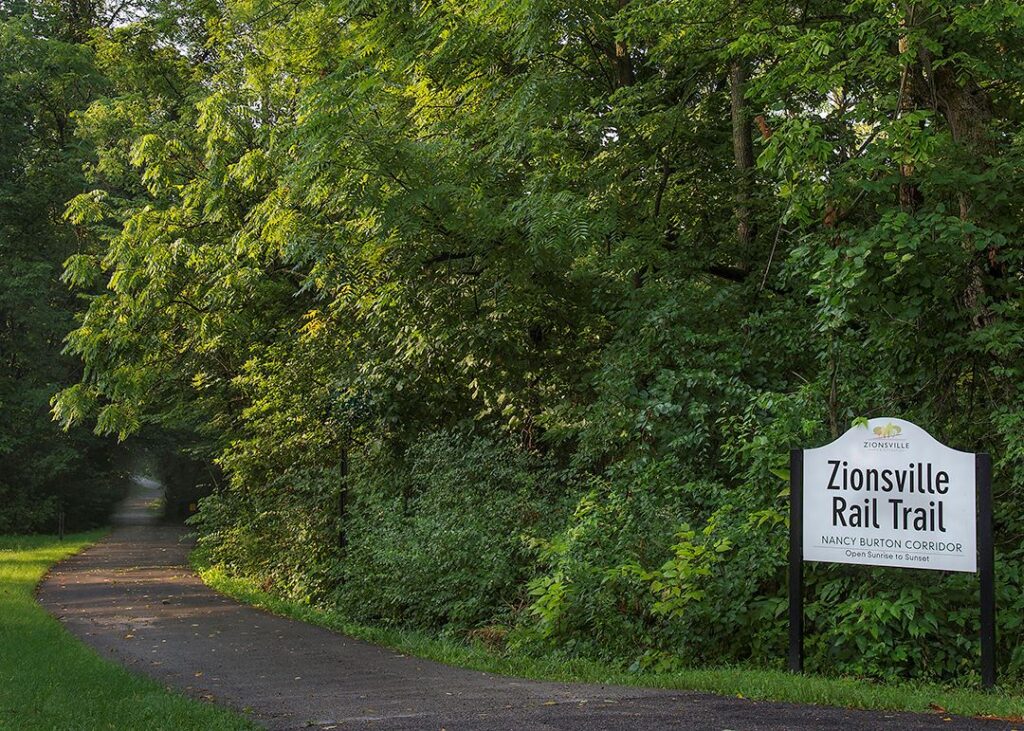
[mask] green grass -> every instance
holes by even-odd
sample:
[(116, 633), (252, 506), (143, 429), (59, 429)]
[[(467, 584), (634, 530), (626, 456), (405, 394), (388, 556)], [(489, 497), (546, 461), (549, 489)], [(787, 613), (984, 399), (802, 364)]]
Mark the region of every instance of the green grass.
[(350, 636), (390, 647), (405, 653), (477, 670), (543, 680), (590, 682), (702, 691), (759, 700), (783, 701), (864, 709), (923, 712), (1001, 718), (1021, 722), (1024, 731), (1024, 696), (1006, 691), (990, 692), (920, 683), (878, 683), (852, 678), (830, 678), (812, 675), (796, 676), (783, 671), (732, 667), (676, 671), (667, 673), (627, 672), (593, 661), (540, 658), (492, 652), (479, 643), (471, 644), (406, 630), (358, 625), (335, 613), (276, 597), (264, 591), (248, 580), (230, 576), (218, 568), (197, 566), (204, 581), (213, 588), (238, 600), (281, 615), (323, 626)]
[(52, 564), (81, 550), (100, 537), (99, 532), (67, 536), (63, 543), (51, 536), (0, 537), (0, 729), (57, 731), (61, 729), (139, 731), (199, 729), (208, 730), (255, 728), (247, 720), (224, 709), (194, 701), (105, 660), (77, 640), (34, 601), (33, 589)]

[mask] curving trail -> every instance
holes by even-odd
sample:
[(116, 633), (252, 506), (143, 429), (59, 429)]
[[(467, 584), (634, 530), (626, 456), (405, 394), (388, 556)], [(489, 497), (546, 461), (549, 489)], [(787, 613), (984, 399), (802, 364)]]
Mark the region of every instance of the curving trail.
[(100, 653), (199, 698), (227, 704), (271, 729), (327, 728), (390, 729), (514, 729), (518, 730), (579, 729), (693, 729), (753, 731), (759, 729), (1001, 729), (1007, 724), (958, 718), (946, 722), (940, 716), (870, 712), (752, 701), (687, 692), (527, 681), (456, 668), (412, 657), (236, 603), (207, 588), (188, 567), (183, 529), (157, 525), (148, 505), (159, 495), (159, 485), (140, 482), (119, 513), (116, 528), (102, 543), (56, 566), (38, 590), (39, 601), (75, 634)]

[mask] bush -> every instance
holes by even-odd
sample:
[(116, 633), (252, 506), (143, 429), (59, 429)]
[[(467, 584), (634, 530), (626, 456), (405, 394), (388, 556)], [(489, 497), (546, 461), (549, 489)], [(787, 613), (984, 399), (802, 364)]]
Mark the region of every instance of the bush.
[(352, 480), (353, 501), (346, 530), (350, 543), (342, 564), (343, 581), (336, 599), (349, 615), (359, 620), (460, 632), (487, 624), (510, 622), (525, 601), (525, 585), (531, 574), (532, 557), (522, 536), (527, 533), (543, 533), (555, 526), (563, 509), (554, 478), (538, 461), (496, 439), (445, 430), (422, 438), (400, 459), (384, 452), (370, 453), (356, 462)]
[(266, 589), (306, 602), (324, 601), (337, 586), (340, 567), (338, 540), (338, 493), (341, 483), (337, 470), (296, 466), (274, 477), (264, 474), (265, 482), (252, 483), (235, 479), (227, 486), (200, 500), (200, 512), (188, 521), (198, 529), (201, 562), (219, 565), (232, 574), (254, 578)]

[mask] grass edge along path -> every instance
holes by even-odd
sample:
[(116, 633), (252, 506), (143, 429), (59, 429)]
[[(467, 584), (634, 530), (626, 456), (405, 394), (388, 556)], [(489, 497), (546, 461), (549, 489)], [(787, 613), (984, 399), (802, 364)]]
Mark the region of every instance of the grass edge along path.
[(221, 568), (206, 565), (193, 553), (193, 566), (208, 586), (236, 600), (282, 616), (318, 625), (354, 638), (389, 647), (400, 652), (456, 666), (503, 675), (558, 682), (582, 682), (699, 691), (754, 700), (788, 702), (869, 710), (917, 712), (1004, 719), (1024, 724), (1024, 696), (913, 682), (878, 683), (852, 678), (830, 678), (808, 674), (797, 676), (780, 670), (733, 668), (692, 669), (663, 673), (622, 671), (594, 661), (497, 655), (483, 647), (408, 630), (359, 625), (338, 614), (273, 595), (247, 579), (231, 576)]
[(0, 649), (0, 729), (85, 729), (148, 730), (168, 729), (236, 730), (256, 728), (248, 720), (226, 709), (193, 700), (101, 657), (73, 636), (35, 601), (35, 589), (53, 564), (83, 550), (103, 536), (104, 530), (66, 536), (62, 543), (54, 536), (0, 536)]

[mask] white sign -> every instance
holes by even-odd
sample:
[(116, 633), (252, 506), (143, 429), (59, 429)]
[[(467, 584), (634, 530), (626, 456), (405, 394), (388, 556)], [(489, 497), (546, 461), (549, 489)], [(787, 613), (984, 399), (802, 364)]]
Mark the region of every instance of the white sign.
[(832, 444), (804, 451), (803, 508), (803, 560), (970, 572), (977, 571), (975, 455), (945, 447), (917, 425), (898, 419), (871, 419), (867, 426), (853, 427)]

